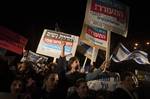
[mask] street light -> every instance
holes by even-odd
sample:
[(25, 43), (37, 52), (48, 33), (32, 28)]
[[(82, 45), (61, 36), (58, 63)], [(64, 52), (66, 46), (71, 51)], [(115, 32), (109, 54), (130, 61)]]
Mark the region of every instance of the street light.
[(134, 45), (133, 49), (135, 50), (139, 48), (139, 43), (135, 42)]
[(146, 45), (150, 45), (150, 42), (146, 42)]
[(137, 46), (140, 44), (136, 43), (133, 45)]
[(134, 46), (134, 49), (136, 49), (138, 48)]

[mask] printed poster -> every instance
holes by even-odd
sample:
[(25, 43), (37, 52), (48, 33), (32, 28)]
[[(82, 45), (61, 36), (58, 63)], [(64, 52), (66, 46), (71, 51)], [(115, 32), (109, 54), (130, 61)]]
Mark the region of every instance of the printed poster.
[(36, 53), (42, 54), (48, 56), (56, 58), (60, 57), (61, 49), (61, 42), (64, 41), (65, 41), (66, 45), (65, 47), (65, 51), (66, 59), (69, 60), (69, 58), (75, 55), (76, 49), (78, 44), (78, 40), (79, 38), (80, 37), (69, 34), (61, 32), (54, 31), (52, 30), (44, 29), (44, 31), (41, 38), (38, 46), (37, 49)]
[(82, 30), (82, 32), (80, 36), (80, 40), (85, 43), (93, 47), (95, 47), (102, 50), (106, 50), (107, 44), (107, 38), (108, 34), (106, 30), (100, 28), (94, 27), (87, 25), (84, 24)]
[(102, 28), (106, 30), (108, 30), (123, 36), (126, 37), (127, 37), (128, 28), (129, 14), (129, 7), (122, 3), (116, 0), (88, 0), (87, 4), (85, 17), (84, 24), (88, 24), (88, 25), (97, 27)]

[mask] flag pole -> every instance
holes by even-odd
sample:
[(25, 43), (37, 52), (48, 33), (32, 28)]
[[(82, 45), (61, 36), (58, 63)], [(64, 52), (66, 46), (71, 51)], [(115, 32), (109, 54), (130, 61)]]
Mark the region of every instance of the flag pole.
[(53, 62), (54, 63), (56, 63), (56, 59), (58, 58), (54, 57)]

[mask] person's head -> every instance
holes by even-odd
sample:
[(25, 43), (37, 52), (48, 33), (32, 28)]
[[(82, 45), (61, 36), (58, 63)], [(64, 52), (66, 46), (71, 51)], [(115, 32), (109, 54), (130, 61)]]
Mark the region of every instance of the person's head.
[(80, 63), (77, 57), (71, 57), (68, 62), (68, 68), (69, 70), (73, 69), (76, 70), (80, 69)]
[(21, 79), (14, 79), (11, 84), (10, 87), (11, 94), (16, 95), (20, 94), (23, 90), (23, 83)]
[(125, 72), (121, 74), (121, 78), (122, 84), (124, 84), (125, 87), (130, 90), (134, 90), (138, 85), (138, 81), (135, 75), (131, 72)]
[(57, 72), (57, 63), (52, 62), (47, 65), (49, 70), (49, 71), (53, 72)]
[(51, 62), (45, 65), (45, 70), (43, 70), (42, 75), (44, 76), (45, 75), (46, 76), (50, 74), (48, 73), (54, 72), (58, 72), (58, 67), (57, 63)]
[(45, 77), (44, 81), (43, 85), (44, 84), (43, 86), (46, 91), (49, 92), (57, 88), (58, 87), (59, 77), (58, 73), (53, 72), (51, 73)]
[(24, 61), (26, 62), (21, 62), (17, 64), (17, 69), (20, 73), (24, 73), (24, 72), (28, 71), (31, 65), (30, 62)]
[(86, 80), (83, 78), (81, 78), (77, 80), (75, 84), (75, 89), (76, 91), (80, 97), (80, 98), (84, 98), (88, 96), (89, 90), (89, 88), (88, 88)]

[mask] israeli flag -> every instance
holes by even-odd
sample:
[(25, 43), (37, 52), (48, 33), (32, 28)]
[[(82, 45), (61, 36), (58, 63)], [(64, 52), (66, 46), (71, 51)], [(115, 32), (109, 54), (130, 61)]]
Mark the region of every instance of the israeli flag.
[(127, 60), (131, 60), (132, 59), (139, 64), (150, 64), (149, 60), (148, 59), (148, 54), (146, 52), (138, 50), (134, 50), (133, 52), (130, 52), (121, 42), (118, 48), (117, 52), (112, 54), (112, 60), (115, 62), (119, 62)]

